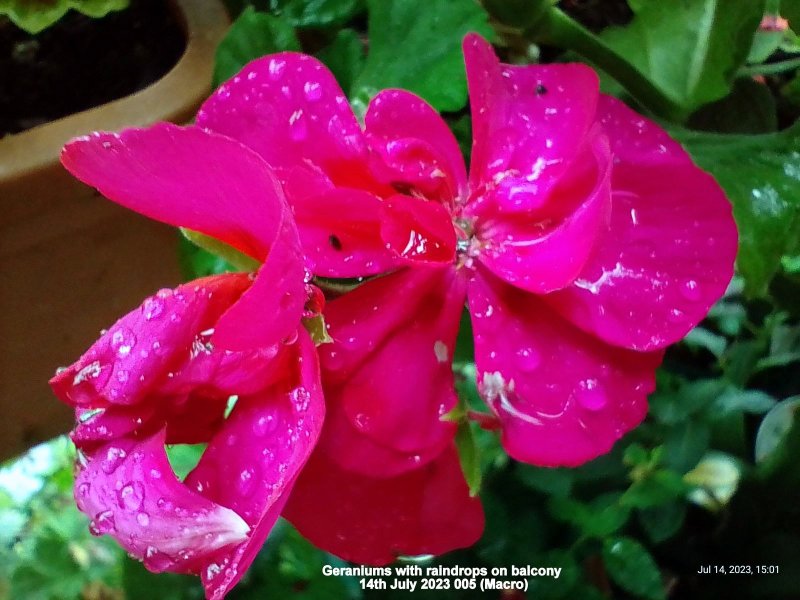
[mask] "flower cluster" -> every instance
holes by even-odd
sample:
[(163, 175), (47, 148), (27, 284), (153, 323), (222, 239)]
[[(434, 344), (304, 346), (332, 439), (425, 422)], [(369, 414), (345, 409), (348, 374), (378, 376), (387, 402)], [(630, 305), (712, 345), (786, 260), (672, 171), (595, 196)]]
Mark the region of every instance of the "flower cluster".
[[(457, 425), (445, 416), (457, 406), (452, 359), (465, 305), (472, 323), (478, 388), (491, 411), (480, 423), (500, 430), (503, 447), (517, 460), (544, 466), (577, 465), (599, 455), (643, 419), (663, 347), (679, 339), (703, 318), (730, 280), (738, 240), (729, 205), (720, 189), (663, 130), (613, 98), (599, 94), (597, 75), (584, 65), (513, 66), (500, 64), (489, 44), (472, 34), (464, 42), (474, 136), (469, 176), (447, 123), (421, 99), (403, 90), (386, 90), (374, 96), (360, 125), (330, 72), (311, 56), (281, 53), (252, 62), (204, 103), (193, 126), (160, 125), (78, 138), (65, 147), (61, 161), (71, 173), (112, 200), (151, 218), (212, 236), (260, 264), (254, 274), (222, 274), (159, 292), (112, 326), (78, 361), (51, 380), (56, 394), (77, 410), (78, 422), (72, 436), (80, 455), (75, 497), (97, 534), (108, 533), (151, 570), (201, 574), (208, 598), (222, 598), (241, 577), (279, 516), (287, 518), (313, 543), (349, 561), (384, 565), (400, 555), (436, 554), (474, 543), (483, 531), (483, 512), (464, 481), (454, 441)], [(164, 444), (207, 443), (199, 465), (181, 482), (169, 467)], [(363, 283), (326, 301), (315, 283), (351, 277)], [(303, 325), (322, 314), (332, 342), (316, 346)]]

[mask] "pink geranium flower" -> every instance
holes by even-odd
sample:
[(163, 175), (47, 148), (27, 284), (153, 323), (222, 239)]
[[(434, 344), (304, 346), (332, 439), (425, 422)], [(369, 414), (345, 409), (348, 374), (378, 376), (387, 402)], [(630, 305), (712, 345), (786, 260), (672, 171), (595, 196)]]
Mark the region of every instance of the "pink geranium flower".
[(328, 415), (315, 460), (342, 470), (339, 480), (323, 488), (301, 479), (285, 513), (306, 536), (332, 552), (363, 561), (365, 555), (349, 553), (349, 522), (336, 512), (354, 478), (380, 479), (387, 490), (402, 476), (439, 463), (452, 448), (455, 425), (440, 420), (456, 403), (450, 362), (465, 300), (473, 324), (479, 388), (500, 424), (504, 446), (512, 457), (538, 465), (577, 465), (601, 454), (643, 419), (663, 348), (682, 337), (701, 320), (731, 279), (737, 242), (731, 208), (719, 186), (664, 131), (614, 99), (599, 93), (596, 74), (584, 65), (511, 66), (500, 64), (488, 43), (473, 35), (464, 44), (475, 136), (469, 179), (456, 142), (444, 121), (421, 99), (398, 89), (376, 94), (360, 127), (331, 73), (311, 57), (286, 53), (254, 61), (213, 95), (197, 115), (199, 125), (242, 141), (274, 167), (296, 215), (301, 238), (319, 276), (344, 277), (392, 272), (328, 303), (325, 314), (334, 343), (320, 348)]
[[(150, 568), (202, 573), (209, 597), (221, 598), (240, 576), (280, 511), (312, 542), (348, 560), (384, 565), (400, 554), (438, 553), (473, 544), (484, 525), (480, 503), (468, 494), (453, 442), (456, 425), (441, 418), (456, 405), (451, 362), (465, 302), (472, 320), (479, 387), (502, 430), (502, 442), (512, 457), (539, 465), (576, 465), (602, 453), (643, 418), (662, 350), (700, 321), (730, 280), (737, 239), (729, 205), (718, 186), (660, 128), (598, 91), (597, 76), (585, 65), (501, 66), (487, 42), (469, 35), (464, 44), (475, 136), (469, 177), (449, 127), (426, 102), (401, 89), (381, 92), (370, 103), (362, 129), (330, 72), (311, 56), (281, 53), (252, 62), (208, 99), (191, 127), (168, 126), (91, 136), (68, 144), (62, 160), (71, 172), (113, 200), (153, 218), (214, 236), (264, 264), (254, 278), (231, 274), (189, 284), (151, 300), (169, 301), (163, 319), (150, 323), (147, 305), (122, 319), (83, 358), (52, 381), (60, 398), (89, 413), (73, 434), (85, 458), (75, 495), (99, 531), (112, 533)], [(308, 294), (303, 269), (322, 278), (376, 277), (327, 303), (324, 314), (334, 341), (319, 348), (326, 415), (324, 428), (314, 351), (299, 323)], [(168, 470), (163, 443), (211, 440), (205, 456), (184, 483)], [(137, 338), (136, 351), (170, 338), (168, 360), (142, 356), (130, 363), (129, 333)], [(156, 509), (162, 493), (199, 520)], [(261, 439), (261, 417), (280, 410), (279, 428)], [(244, 471), (272, 452), (253, 488)], [(240, 396), (230, 418), (223, 417), (229, 395)], [(291, 402), (299, 389), (308, 390), (309, 404)], [(205, 288), (204, 300), (185, 299)]]

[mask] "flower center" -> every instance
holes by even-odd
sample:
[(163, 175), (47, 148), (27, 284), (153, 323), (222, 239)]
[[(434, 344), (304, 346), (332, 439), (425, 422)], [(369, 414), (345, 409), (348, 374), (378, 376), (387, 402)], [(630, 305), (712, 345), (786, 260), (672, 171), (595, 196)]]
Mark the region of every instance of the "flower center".
[(467, 267), (465, 268), (472, 268), (474, 259), (478, 254), (479, 248), (479, 243), (475, 235), (474, 228), (474, 220), (461, 217), (453, 217), (453, 225), (457, 235), (455, 263), (456, 268)]

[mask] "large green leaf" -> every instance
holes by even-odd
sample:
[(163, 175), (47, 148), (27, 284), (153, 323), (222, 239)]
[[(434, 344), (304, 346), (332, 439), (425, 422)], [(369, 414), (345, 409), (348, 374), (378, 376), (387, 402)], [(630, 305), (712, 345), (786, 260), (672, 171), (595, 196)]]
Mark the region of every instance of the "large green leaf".
[(36, 34), (57, 22), (62, 17), (72, 8), (88, 16), (96, 18), (102, 17), (111, 12), (127, 8), (130, 0), (0, 0), (0, 16), (7, 15), (17, 26), (31, 34)]
[(217, 48), (213, 80), (215, 87), (234, 75), (247, 63), (264, 55), (287, 50), (301, 50), (293, 27), (285, 19), (257, 11), (248, 6), (233, 24)]
[(654, 560), (645, 547), (635, 540), (627, 537), (619, 537), (606, 540), (603, 546), (602, 554), (607, 571), (611, 578), (620, 586), (638, 597), (654, 600), (660, 600), (666, 597), (658, 568)]
[(710, 172), (723, 187), (732, 203), (740, 237), (740, 246), (737, 262), (739, 271), (744, 277), (747, 291), (752, 295), (764, 295), (769, 282), (778, 270), (781, 256), (795, 254), (800, 251), (800, 124), (778, 133), (753, 136), (740, 135), (732, 136), (679, 132), (675, 133), (700, 167)]
[(736, 72), (746, 59), (753, 37), (764, 11), (764, 0), (648, 0), (635, 3), (636, 14), (630, 25), (607, 29), (601, 37), (612, 49), (625, 58), (672, 100), (684, 108), (687, 114), (705, 104), (726, 96), (729, 91)]
[(380, 89), (396, 87), (407, 89), (421, 96), (438, 110), (452, 112), (460, 109), (466, 104), (467, 90), (461, 47), (462, 37), (469, 32), (477, 32), (488, 38), (492, 36), (487, 14), (475, 0), (368, 0), (369, 18), (368, 26), (369, 48), (365, 69), (356, 80), (354, 91), (358, 95), (371, 96)]
[(293, 25), (299, 27), (316, 27), (333, 26), (347, 21), (363, 10), (363, 0), (272, 0), (271, 4), (274, 10), (289, 21)]

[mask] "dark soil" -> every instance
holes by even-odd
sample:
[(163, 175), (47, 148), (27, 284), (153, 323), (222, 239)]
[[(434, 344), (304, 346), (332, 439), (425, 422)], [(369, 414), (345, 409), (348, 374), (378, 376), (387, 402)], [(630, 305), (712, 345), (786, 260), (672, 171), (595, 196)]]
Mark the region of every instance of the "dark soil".
[(128, 95), (158, 80), (177, 63), (186, 46), (185, 36), (181, 23), (167, 0), (131, 0), (129, 8), (96, 20), (72, 11), (56, 24), (36, 35), (31, 35), (19, 29), (5, 18), (0, 18), (0, 136), (21, 131)]

